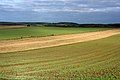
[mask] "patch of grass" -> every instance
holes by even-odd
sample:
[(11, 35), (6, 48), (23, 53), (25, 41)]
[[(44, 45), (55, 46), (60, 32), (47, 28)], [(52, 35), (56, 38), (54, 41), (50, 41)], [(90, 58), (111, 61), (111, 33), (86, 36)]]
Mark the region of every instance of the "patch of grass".
[(3, 79), (9, 79), (28, 80), (73, 80), (120, 80), (120, 62), (119, 64), (120, 58), (120, 35), (116, 35), (114, 36), (98, 40), (91, 41), (73, 44), (63, 46), (55, 47), (40, 49), (26, 51), (10, 53), (0, 54), (0, 78)]
[(57, 27), (59, 28), (55, 27), (30, 27), (28, 28), (23, 28), (9, 29), (0, 29), (0, 40), (4, 40), (19, 39), (25, 38), (36, 37), (47, 36), (51, 36), (63, 34), (79, 33), (88, 32), (98, 31), (103, 30), (107, 30), (112, 28), (61, 28)]

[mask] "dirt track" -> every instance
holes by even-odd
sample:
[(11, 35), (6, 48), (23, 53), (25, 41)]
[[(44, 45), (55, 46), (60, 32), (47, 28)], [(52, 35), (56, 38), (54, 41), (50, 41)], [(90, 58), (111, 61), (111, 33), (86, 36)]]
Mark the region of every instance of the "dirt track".
[(107, 37), (118, 34), (120, 34), (120, 29), (112, 29), (114, 30), (110, 30), (104, 31), (94, 32), (75, 34), (64, 35), (54, 36), (48, 37), (32, 38), (22, 39), (16, 40), (0, 41), (0, 53), (14, 52), (19, 51), (29, 50), (34, 49), (43, 48), (57, 46), (69, 44), (75, 43), (88, 41), (93, 40), (95, 40)]

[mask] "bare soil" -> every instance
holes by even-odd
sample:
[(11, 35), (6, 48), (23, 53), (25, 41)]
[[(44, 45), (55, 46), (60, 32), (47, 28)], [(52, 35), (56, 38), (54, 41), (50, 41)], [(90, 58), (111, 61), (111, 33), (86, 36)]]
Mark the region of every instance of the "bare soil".
[(23, 39), (13, 40), (8, 40), (0, 41), (0, 53), (3, 53), (14, 52), (28, 50), (35, 49), (44, 48), (58, 46), (70, 44), (74, 43), (83, 42), (87, 41), (100, 39), (108, 37), (114, 35), (120, 34), (120, 29), (114, 29), (112, 30), (101, 31), (93, 32), (84, 33), (74, 34), (64, 35), (52, 36), (46, 37), (30, 38)]
[(12, 28), (24, 28), (28, 26), (0, 26), (0, 29), (6, 29), (9, 28), (7, 29)]

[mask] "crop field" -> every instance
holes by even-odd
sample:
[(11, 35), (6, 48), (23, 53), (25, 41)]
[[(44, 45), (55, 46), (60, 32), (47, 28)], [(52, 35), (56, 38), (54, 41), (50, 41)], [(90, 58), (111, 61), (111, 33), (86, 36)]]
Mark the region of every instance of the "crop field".
[(36, 37), (47, 36), (51, 36), (63, 34), (79, 33), (88, 32), (98, 31), (103, 30), (107, 30), (111, 28), (63, 28), (49, 27), (28, 27), (26, 28), (20, 28), (6, 29), (0, 29), (0, 40), (5, 40), (18, 39), (25, 38)]
[[(61, 46), (48, 48), (44, 48), (40, 49), (32, 50), (17, 52), (6, 53), (0, 54), (0, 80), (120, 80), (120, 34), (97, 40), (90, 41), (79, 43), (72, 44)], [(67, 29), (62, 32), (63, 33), (71, 33), (71, 29)], [(27, 33), (26, 31), (27, 29), (18, 29), (18, 32), (21, 32), (21, 30), (25, 33)], [(44, 29), (48, 29), (48, 30), (46, 34), (50, 33), (55, 30), (53, 30), (46, 28)], [(54, 34), (60, 34), (61, 30), (63, 29), (55, 28), (59, 30)], [(81, 31), (81, 30), (78, 29), (77, 31), (74, 29), (73, 28), (73, 32)], [(88, 31), (87, 29), (83, 29), (82, 33), (83, 32)], [(9, 37), (5, 37), (7, 38), (0, 38), (3, 39), (9, 39)], [(32, 29), (34, 33), (34, 29), (31, 28), (30, 29), (30, 33)], [(39, 31), (37, 27), (35, 30), (38, 30), (39, 33)], [(9, 32), (9, 29), (5, 30), (7, 31), (8, 30)], [(95, 30), (97, 29), (93, 29), (93, 31)], [(10, 35), (13, 34), (12, 32)], [(12, 31), (14, 31), (13, 28)], [(36, 33), (35, 33), (36, 35), (38, 34)]]

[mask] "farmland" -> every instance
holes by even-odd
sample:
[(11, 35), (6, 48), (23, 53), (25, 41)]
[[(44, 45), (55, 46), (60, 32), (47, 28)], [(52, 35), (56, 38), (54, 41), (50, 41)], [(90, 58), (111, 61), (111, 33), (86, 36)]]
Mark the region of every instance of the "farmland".
[(52, 27), (27, 27), (29, 28), (24, 27), (26, 28), (21, 28), (7, 29), (0, 29), (0, 40), (8, 40), (19, 39), (26, 38), (35, 37), (50, 36), (58, 35), (63, 34), (79, 33), (90, 32), (104, 30), (112, 29), (110, 28), (66, 28)]
[(0, 0), (0, 80), (120, 80), (120, 0)]
[(51, 36), (41, 37), (31, 38), (27, 38), (12, 40), (4, 40), (2, 41), (1, 39), (0, 44), (0, 53), (4, 53), (11, 52), (21, 51), (35, 49), (44, 48), (58, 46), (70, 44), (75, 43), (88, 41), (93, 40), (95, 40), (108, 37), (113, 35), (120, 34), (120, 30), (118, 29), (113, 29), (111, 30), (100, 31), (94, 32), (81, 33), (73, 34), (69, 34), (63, 35)]
[[(71, 44), (62, 46), (46, 48), (17, 52), (6, 53), (0, 54), (0, 76), (1, 80), (46, 80), (120, 80), (120, 62), (119, 64), (120, 58), (120, 34), (97, 40), (90, 41), (79, 43)], [(69, 33), (69, 29), (64, 32), (64, 30), (62, 31), (65, 33), (68, 31), (67, 33)], [(59, 29), (56, 33), (57, 34), (59, 33)], [(5, 39), (9, 39), (8, 36), (7, 38), (3, 38)], [(78, 31), (79, 33), (79, 28)]]

